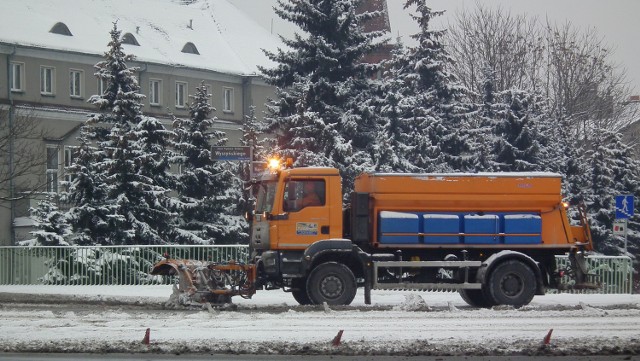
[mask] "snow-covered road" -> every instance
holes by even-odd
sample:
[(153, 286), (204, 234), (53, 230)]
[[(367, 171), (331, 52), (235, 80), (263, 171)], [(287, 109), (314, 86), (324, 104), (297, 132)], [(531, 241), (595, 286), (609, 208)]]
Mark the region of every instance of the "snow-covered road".
[[(164, 352), (278, 353), (404, 354), (451, 355), (462, 354), (603, 354), (640, 353), (640, 295), (549, 295), (535, 298), (531, 305), (518, 309), (475, 309), (468, 307), (456, 293), (430, 293), (373, 291), (373, 306), (363, 306), (361, 294), (356, 299), (356, 308), (337, 310), (298, 306), (290, 295), (279, 291), (260, 291), (253, 300), (234, 300), (238, 306), (237, 311), (206, 309), (149, 309), (144, 305), (160, 304), (167, 299), (172, 290), (168, 286), (92, 288), (85, 287), (35, 288), (10, 286), (0, 288), (0, 293), (10, 292), (35, 293), (46, 299), (50, 293), (69, 294), (62, 305), (36, 306), (19, 303), (7, 303), (1, 308), (0, 345), (4, 351), (144, 352), (150, 350)], [(344, 330), (341, 347), (333, 347), (330, 343), (339, 330)], [(551, 346), (541, 347), (543, 337), (552, 329)], [(151, 346), (141, 344), (146, 328), (150, 329)], [(101, 301), (90, 305), (80, 300)]]

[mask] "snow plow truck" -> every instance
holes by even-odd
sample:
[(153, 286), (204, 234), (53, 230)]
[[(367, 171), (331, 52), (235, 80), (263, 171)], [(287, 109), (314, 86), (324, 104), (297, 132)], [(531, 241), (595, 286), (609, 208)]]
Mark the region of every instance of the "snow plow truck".
[[(166, 258), (153, 266), (152, 275), (179, 275), (177, 290), (183, 302), (229, 303), (232, 296), (252, 297), (258, 289), (281, 289), (291, 293), (299, 304), (349, 305), (354, 298), (358, 287), (364, 287), (364, 303), (371, 304), (371, 290), (456, 290), (468, 304), (478, 307), (509, 305), (517, 307), (528, 304), (535, 295), (543, 295), (546, 288), (561, 288), (561, 277), (569, 277), (572, 288), (597, 288), (586, 267), (585, 254), (592, 249), (592, 241), (583, 206), (579, 208), (579, 224), (571, 225), (561, 194), (561, 175), (552, 173), (397, 174), (393, 173), (365, 173), (356, 178), (348, 207), (344, 208), (341, 177), (337, 169), (322, 167), (293, 168), (276, 166), (252, 181), (257, 190), (255, 210), (246, 216), (251, 225), (249, 262), (212, 263)], [(560, 269), (556, 265), (556, 255), (568, 255), (569, 265)]]

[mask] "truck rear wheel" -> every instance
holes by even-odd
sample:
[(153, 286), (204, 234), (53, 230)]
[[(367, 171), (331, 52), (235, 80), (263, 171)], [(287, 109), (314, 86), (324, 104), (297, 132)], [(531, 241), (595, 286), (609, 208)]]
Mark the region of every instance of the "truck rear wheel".
[(310, 305), (311, 301), (308, 295), (306, 285), (306, 279), (292, 279), (292, 288), (291, 292), (293, 297), (300, 305)]
[(319, 265), (312, 270), (307, 281), (307, 292), (312, 304), (321, 304), (325, 302), (330, 305), (349, 305), (354, 299), (356, 294), (357, 286), (354, 274), (349, 268), (342, 264), (334, 262), (327, 262)]
[(510, 305), (519, 307), (530, 303), (534, 296), (536, 291), (536, 280), (535, 275), (532, 269), (520, 261), (516, 260), (509, 260), (497, 265), (490, 275), (488, 285), (489, 292), (496, 304)]
[(493, 306), (494, 302), (485, 294), (483, 290), (473, 289), (459, 289), (458, 291), (463, 300), (469, 305), (473, 307), (484, 308), (488, 308)]

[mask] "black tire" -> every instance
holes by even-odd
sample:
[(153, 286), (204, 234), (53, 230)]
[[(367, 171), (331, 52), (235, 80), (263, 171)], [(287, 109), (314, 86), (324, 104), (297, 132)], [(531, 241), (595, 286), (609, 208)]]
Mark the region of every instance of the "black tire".
[(301, 305), (308, 305), (312, 304), (307, 292), (306, 283), (306, 279), (292, 279), (292, 288), (291, 292), (295, 300)]
[(511, 305), (515, 307), (520, 307), (531, 302), (536, 292), (536, 278), (533, 270), (528, 266), (522, 262), (517, 260), (509, 260), (497, 265), (491, 273), (488, 280), (488, 289), (492, 299), (499, 305)]
[(325, 302), (330, 305), (349, 305), (355, 297), (357, 288), (355, 277), (352, 271), (345, 265), (334, 262), (327, 262), (319, 265), (312, 270), (307, 280), (307, 293), (312, 304), (322, 304)]
[(473, 307), (484, 308), (488, 308), (494, 306), (495, 304), (491, 298), (487, 296), (483, 290), (475, 289), (459, 289), (458, 291), (463, 300), (469, 305)]

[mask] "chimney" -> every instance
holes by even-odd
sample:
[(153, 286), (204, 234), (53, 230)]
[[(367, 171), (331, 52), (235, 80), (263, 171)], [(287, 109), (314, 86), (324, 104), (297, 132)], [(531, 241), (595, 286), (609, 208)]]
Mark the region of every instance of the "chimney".
[[(397, 0), (363, 0), (358, 7), (356, 11), (359, 13), (380, 11), (383, 14), (379, 17), (368, 21), (363, 24), (363, 30), (366, 32), (381, 31), (386, 31), (391, 36), (391, 31), (387, 1), (399, 1)], [(391, 58), (392, 45), (388, 44), (382, 46), (372, 53), (367, 55), (362, 62), (375, 64), (379, 63), (383, 60)]]
[[(391, 29), (390, 27), (389, 16), (387, 5), (387, 0), (365, 0), (360, 3), (357, 9), (357, 13), (370, 12), (381, 11), (383, 15), (375, 19), (369, 21), (364, 24), (364, 32), (378, 31), (385, 30), (390, 33)], [(390, 0), (395, 1), (397, 0)]]

